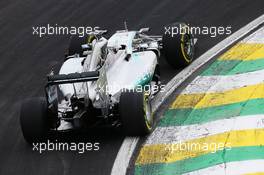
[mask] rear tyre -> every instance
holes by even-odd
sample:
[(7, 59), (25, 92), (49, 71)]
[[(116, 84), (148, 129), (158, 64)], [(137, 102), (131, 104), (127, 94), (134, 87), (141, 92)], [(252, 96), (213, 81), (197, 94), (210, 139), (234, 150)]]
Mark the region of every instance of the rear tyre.
[(120, 97), (119, 110), (122, 124), (124, 133), (129, 136), (143, 136), (148, 134), (152, 131), (153, 127), (153, 119), (150, 101), (149, 100), (149, 96), (145, 93), (141, 92), (134, 92), (130, 91), (132, 92), (122, 92)]
[(48, 138), (47, 137), (49, 129), (48, 118), (48, 112), (47, 103), (45, 98), (33, 98), (25, 101), (22, 105), (20, 115), (20, 123), (23, 135), (25, 139), (28, 143), (39, 142), (43, 141)]
[(168, 32), (164, 34), (162, 39), (163, 47), (163, 51), (165, 55), (165, 57), (168, 63), (169, 64), (174, 68), (180, 68), (188, 66), (193, 61), (194, 55), (194, 40), (193, 36), (190, 31), (189, 27), (184, 23), (174, 23), (174, 24), (167, 26), (175, 33), (169, 32), (171, 33)]

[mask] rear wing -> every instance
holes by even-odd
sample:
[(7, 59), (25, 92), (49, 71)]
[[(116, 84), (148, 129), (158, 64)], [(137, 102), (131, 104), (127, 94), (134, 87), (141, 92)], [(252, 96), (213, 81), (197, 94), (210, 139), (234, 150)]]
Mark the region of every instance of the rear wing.
[(67, 74), (49, 75), (47, 77), (48, 81), (47, 85), (67, 84), (73, 83), (84, 82), (90, 81), (94, 81), (98, 80), (99, 76), (99, 71), (92, 71), (90, 72), (75, 73)]
[[(67, 74), (49, 75), (47, 77), (48, 81), (45, 88), (46, 93), (46, 97), (49, 105), (52, 104), (56, 109), (57, 107), (58, 94), (57, 85), (64, 84), (72, 84), (75, 90), (75, 86), (74, 83), (87, 82), (91, 81), (95, 81), (99, 79), (99, 75), (100, 75), (99, 71), (90, 71), (92, 72), (73, 73)], [(76, 95), (76, 92), (75, 93)]]

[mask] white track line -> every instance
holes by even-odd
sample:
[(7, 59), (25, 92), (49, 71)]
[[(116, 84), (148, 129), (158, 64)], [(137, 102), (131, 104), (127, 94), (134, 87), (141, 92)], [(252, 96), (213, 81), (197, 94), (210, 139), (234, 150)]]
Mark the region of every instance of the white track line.
[(111, 172), (111, 175), (124, 175), (126, 174), (126, 170), (129, 164), (130, 159), (132, 156), (137, 144), (139, 140), (139, 137), (126, 137), (122, 144), (122, 145), (119, 150), (118, 154)]
[[(262, 15), (239, 30), (227, 38), (222, 41), (198, 58), (189, 66), (176, 75), (170, 82), (166, 85), (164, 93), (159, 93), (153, 101), (153, 111), (156, 111), (163, 102), (171, 95), (174, 90), (178, 87), (189, 77), (202, 66), (221, 52), (255, 29), (264, 23), (264, 15)], [(133, 152), (136, 147), (137, 143), (139, 139), (137, 138), (133, 139), (129, 138), (125, 138), (121, 146), (114, 163), (112, 168), (111, 175), (125, 175), (131, 158), (133, 154)], [(124, 159), (124, 155), (128, 155)]]
[(211, 167), (203, 169), (188, 173), (184, 174), (185, 175), (242, 175), (247, 174), (264, 172), (264, 161), (262, 158), (261, 160), (257, 160), (241, 161), (226, 163), (221, 164)]
[(235, 89), (240, 88), (251, 85), (255, 85), (257, 84), (264, 83), (264, 70), (258, 70), (260, 71), (256, 71), (247, 73), (232, 75), (224, 76), (226, 75), (220, 76), (199, 76), (186, 87), (182, 92), (182, 94), (186, 94), (205, 93), (213, 93), (222, 92)]
[(263, 39), (264, 33), (264, 27), (261, 27), (261, 28), (257, 30), (257, 31), (252, 34), (251, 34), (249, 38), (246, 38), (241, 41), (241, 43), (255, 43), (264, 44), (264, 37)]
[(182, 126), (160, 127), (156, 128), (156, 129), (147, 140), (145, 144), (143, 145), (164, 144), (175, 144), (181, 142), (183, 142), (194, 139), (197, 139), (209, 136), (237, 130), (260, 129), (264, 128), (264, 115), (250, 115), (248, 116), (240, 116), (228, 119), (224, 119), (210, 122), (202, 124), (198, 124)]

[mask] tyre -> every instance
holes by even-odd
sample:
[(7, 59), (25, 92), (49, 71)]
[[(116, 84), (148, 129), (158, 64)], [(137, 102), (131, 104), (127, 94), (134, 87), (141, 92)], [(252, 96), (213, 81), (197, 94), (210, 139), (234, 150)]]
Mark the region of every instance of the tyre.
[(121, 93), (119, 105), (119, 111), (124, 133), (128, 136), (143, 136), (148, 134), (152, 131), (153, 127), (153, 118), (152, 114), (151, 105), (147, 94), (142, 92), (134, 92), (130, 91), (130, 92), (126, 91)]
[(94, 35), (91, 35), (80, 37), (77, 35), (73, 35), (70, 40), (70, 42), (68, 50), (68, 56), (75, 55), (73, 54), (78, 54), (81, 58), (83, 55), (83, 50), (82, 45), (89, 43), (91, 43), (95, 37)]
[(20, 119), (20, 123), (23, 135), (26, 141), (31, 144), (31, 143), (36, 142), (40, 142), (46, 139), (48, 134), (49, 129), (48, 118), (48, 112), (47, 103), (45, 98), (34, 98), (26, 100), (21, 106)]
[(176, 24), (169, 25), (168, 28), (170, 27), (171, 31), (172, 32), (166, 32), (163, 36), (162, 41), (163, 47), (163, 51), (166, 59), (168, 63), (169, 64), (174, 68), (180, 68), (188, 66), (193, 61), (194, 55), (194, 40), (193, 36), (190, 31), (189, 27), (184, 23), (174, 23)]

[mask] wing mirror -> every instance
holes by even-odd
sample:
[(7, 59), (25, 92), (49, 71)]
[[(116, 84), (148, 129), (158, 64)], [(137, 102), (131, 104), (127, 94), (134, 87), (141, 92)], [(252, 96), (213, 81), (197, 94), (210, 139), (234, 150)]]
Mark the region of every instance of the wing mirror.
[(109, 31), (105, 30), (96, 30), (93, 32), (90, 33), (92, 34), (99, 35), (103, 35), (107, 33)]
[(141, 28), (139, 31), (139, 33), (144, 33), (150, 31), (150, 28)]

